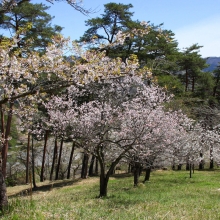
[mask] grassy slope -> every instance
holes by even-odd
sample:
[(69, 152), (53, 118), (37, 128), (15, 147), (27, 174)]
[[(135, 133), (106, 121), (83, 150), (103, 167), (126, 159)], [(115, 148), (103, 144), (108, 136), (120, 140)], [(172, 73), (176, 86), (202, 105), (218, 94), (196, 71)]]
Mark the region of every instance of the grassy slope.
[[(156, 171), (152, 173), (151, 181), (136, 188), (133, 187), (133, 178), (129, 177), (121, 178), (120, 176), (111, 178), (109, 184), (109, 197), (102, 199), (95, 198), (98, 194), (98, 178), (91, 178), (77, 182), (60, 182), (59, 185), (53, 185), (53, 189), (42, 188), (38, 191), (33, 193), (32, 200), (30, 196), (18, 197), (10, 197), (11, 211), (1, 219), (40, 219), (55, 219), (76, 220), (80, 219), (84, 220), (101, 219), (126, 219), (130, 220), (145, 219), (174, 219), (197, 220), (220, 219), (220, 205), (219, 201), (220, 197), (220, 171), (196, 171), (191, 180), (187, 171), (182, 171), (178, 172), (172, 171)], [(15, 193), (15, 188), (8, 188), (8, 193)]]

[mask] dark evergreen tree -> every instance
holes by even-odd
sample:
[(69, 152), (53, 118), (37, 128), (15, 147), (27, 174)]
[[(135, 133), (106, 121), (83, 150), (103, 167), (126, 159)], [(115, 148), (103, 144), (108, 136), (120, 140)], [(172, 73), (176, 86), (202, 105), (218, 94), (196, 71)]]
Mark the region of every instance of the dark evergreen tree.
[[(105, 9), (104, 10), (104, 14), (101, 15), (101, 17), (93, 18), (86, 21), (86, 26), (90, 27), (89, 28), (80, 39), (80, 41), (84, 41), (89, 42), (93, 40), (97, 44), (99, 45), (106, 41), (110, 44), (114, 43), (115, 37), (119, 31), (123, 31), (125, 30), (133, 23), (131, 19), (133, 13), (129, 11), (133, 6), (130, 4), (127, 5), (119, 3), (120, 4), (114, 3), (109, 3), (104, 5)], [(106, 52), (109, 56), (110, 49), (108, 48), (104, 48), (106, 49)]]
[(53, 26), (51, 24), (53, 17), (46, 12), (49, 8), (43, 4), (32, 4), (28, 2), (23, 2), (25, 3), (19, 4), (10, 11), (5, 13), (1, 17), (1, 21), (0, 28), (10, 30), (11, 34), (16, 32), (22, 28), (26, 28), (29, 24), (29, 27), (25, 33), (26, 34), (18, 34), (17, 38), (19, 39), (17, 44), (20, 48), (24, 46), (24, 44), (29, 47), (30, 50), (44, 51), (45, 48), (51, 40), (52, 36), (58, 34), (63, 28), (57, 25)]
[(195, 92), (195, 87), (198, 77), (201, 72), (207, 65), (206, 66), (206, 61), (203, 59), (199, 53), (199, 49), (203, 46), (199, 46), (198, 44), (193, 44), (193, 45), (185, 49), (180, 55), (178, 59), (178, 64), (182, 72), (179, 72), (179, 76), (182, 76), (182, 81), (184, 82), (185, 88), (185, 92), (189, 91), (194, 92)]
[(220, 63), (216, 68), (213, 73), (214, 73), (214, 82), (215, 80), (214, 84), (213, 93), (213, 97), (216, 97), (219, 101), (220, 95)]

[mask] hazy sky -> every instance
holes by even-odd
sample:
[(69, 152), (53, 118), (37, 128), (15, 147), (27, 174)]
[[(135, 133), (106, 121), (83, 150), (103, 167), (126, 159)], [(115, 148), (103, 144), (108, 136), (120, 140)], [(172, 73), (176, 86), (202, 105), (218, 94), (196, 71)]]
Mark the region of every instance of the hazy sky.
[(148, 21), (156, 25), (164, 23), (164, 28), (170, 30), (174, 33), (180, 49), (191, 46), (192, 44), (197, 43), (204, 47), (199, 50), (203, 57), (214, 56), (220, 56), (220, 0), (134, 0), (120, 0), (122, 1), (114, 0), (83, 0), (83, 6), (88, 9), (92, 9), (96, 12), (87, 17), (85, 16), (75, 10), (70, 6), (63, 2), (58, 2), (51, 4), (43, 0), (34, 0), (33, 3), (37, 3), (41, 2), (52, 7), (47, 12), (55, 17), (53, 23), (64, 27), (63, 35), (67, 37), (70, 36), (72, 40), (78, 39), (84, 33), (87, 28), (85, 25), (85, 20), (98, 16), (103, 13), (103, 5), (110, 2), (127, 4), (131, 3), (134, 7), (130, 10), (134, 13), (133, 20)]

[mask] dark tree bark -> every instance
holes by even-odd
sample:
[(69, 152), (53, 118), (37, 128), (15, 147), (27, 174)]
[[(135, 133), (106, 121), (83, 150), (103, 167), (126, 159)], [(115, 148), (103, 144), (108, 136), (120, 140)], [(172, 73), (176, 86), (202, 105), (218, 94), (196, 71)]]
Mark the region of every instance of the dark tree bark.
[(95, 175), (97, 176), (99, 173), (99, 165), (97, 157), (95, 160)]
[(0, 153), (2, 156), (0, 160), (0, 209), (2, 210), (6, 207), (8, 206), (8, 200), (6, 192), (6, 182), (5, 184), (6, 172), (7, 157), (8, 149), (8, 140), (10, 133), (12, 118), (12, 111), (14, 103), (15, 102), (10, 102), (9, 107), (8, 115), (7, 120), (6, 129), (4, 129), (4, 113), (1, 104), (1, 128), (2, 136), (4, 139), (4, 141), (0, 149)]
[(29, 163), (30, 156), (29, 158), (30, 150), (30, 133), (28, 133), (28, 138), (27, 149), (26, 164), (26, 184), (30, 183), (29, 182), (29, 165), (30, 161)]
[[(5, 180), (2, 170), (0, 169), (0, 210), (3, 210), (6, 206), (7, 208), (8, 203), (8, 199), (7, 196)], [(5, 130), (4, 113), (3, 107), (4, 106), (0, 105), (1, 111), (1, 128), (2, 138), (6, 137), (5, 136)], [(0, 166), (2, 166), (2, 164), (0, 164)], [(2, 162), (1, 160), (0, 162)], [(4, 145), (3, 146), (4, 148)], [(1, 168), (3, 167), (0, 167)]]
[(87, 177), (88, 172), (88, 168), (89, 154), (86, 152), (84, 152), (83, 160), (82, 163), (81, 178), (86, 179)]
[(138, 185), (139, 181), (141, 166), (142, 165), (138, 162), (135, 162), (134, 169), (133, 168), (134, 180), (134, 186), (136, 187)]
[(214, 167), (213, 153), (213, 147), (210, 147), (210, 169), (213, 169)]
[(145, 178), (143, 182), (146, 183), (144, 182), (149, 181), (151, 172), (151, 167), (147, 168), (146, 167)]
[(107, 173), (105, 171), (105, 164), (104, 164), (102, 159), (101, 161), (99, 157), (100, 171), (100, 192), (99, 196), (100, 198), (102, 197), (106, 197), (107, 195), (107, 188), (109, 179), (111, 174), (115, 168), (116, 166), (119, 162), (121, 158), (122, 157), (118, 158), (111, 164)]
[(132, 167), (130, 163), (128, 165), (128, 173), (131, 173), (132, 171), (131, 167)]
[(176, 169), (181, 170), (182, 168), (182, 164), (178, 164), (178, 168)]
[(58, 162), (56, 170), (56, 173), (55, 180), (58, 180), (59, 175), (59, 171), (61, 162), (62, 151), (63, 147), (63, 137), (61, 140), (59, 154)]
[(104, 155), (102, 151), (102, 147), (99, 147), (101, 148), (97, 150), (97, 158), (99, 162), (100, 168), (100, 192), (99, 197), (106, 197), (107, 195), (107, 188), (110, 175), (113, 171), (124, 155), (129, 149), (129, 148), (119, 155), (119, 157), (113, 162), (111, 164), (107, 172), (105, 172), (105, 164)]
[(72, 162), (73, 157), (75, 148), (75, 142), (73, 142), (71, 152), (68, 166), (67, 179), (70, 179), (70, 175)]
[(0, 107), (1, 115), (1, 132), (3, 140), (4, 138), (4, 133), (5, 133), (4, 129), (5, 125), (4, 118), (4, 113), (3, 106), (1, 103)]
[(210, 169), (213, 169), (214, 167), (214, 163), (213, 159), (210, 159)]
[(190, 163), (189, 165), (190, 177), (191, 179), (192, 177), (192, 164)]
[(2, 172), (2, 170), (0, 170), (0, 210), (4, 210), (4, 207), (5, 209), (8, 205), (8, 200), (6, 190), (6, 186), (4, 176)]
[(99, 196), (100, 198), (102, 197), (106, 197), (107, 195), (107, 188), (109, 179), (109, 175), (105, 175), (101, 170), (100, 179), (100, 192)]
[(12, 118), (12, 113), (13, 115), (12, 111), (14, 103), (15, 102), (10, 102), (9, 110), (8, 114), (6, 127), (4, 136), (4, 140), (0, 154), (1, 152), (2, 156), (2, 172), (5, 179), (6, 177), (6, 166), (7, 162), (8, 146), (9, 140), (8, 140), (9, 138), (11, 126)]
[(95, 159), (95, 155), (92, 155), (91, 162), (90, 160), (89, 172), (89, 176), (93, 176), (94, 174), (94, 167)]
[(53, 158), (51, 170), (50, 175), (50, 181), (52, 181), (53, 177), (53, 175), (55, 164), (57, 160), (57, 149), (58, 151), (57, 142), (57, 137), (55, 137), (55, 143), (54, 147)]
[[(199, 170), (205, 169), (204, 168), (204, 160), (202, 159), (201, 160), (199, 163)], [(200, 158), (202, 158), (203, 158), (203, 153), (200, 153)]]
[(44, 180), (44, 172), (45, 164), (46, 150), (47, 146), (48, 136), (49, 131), (46, 131), (45, 133), (44, 142), (43, 157), (42, 162), (41, 173), (40, 178), (40, 182), (43, 182)]
[(34, 189), (37, 188), (35, 177), (35, 163), (34, 148), (34, 143), (33, 134), (32, 137), (32, 142), (31, 146), (32, 158), (32, 175), (33, 187)]

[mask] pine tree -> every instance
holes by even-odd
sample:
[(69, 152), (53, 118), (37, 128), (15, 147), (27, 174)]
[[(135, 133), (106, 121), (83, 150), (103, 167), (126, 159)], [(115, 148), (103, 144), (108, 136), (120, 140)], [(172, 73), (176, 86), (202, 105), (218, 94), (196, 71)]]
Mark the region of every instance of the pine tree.
[(27, 29), (26, 33), (18, 34), (17, 37), (19, 40), (17, 44), (18, 47), (21, 48), (25, 45), (29, 47), (30, 50), (44, 51), (47, 45), (51, 40), (52, 36), (58, 34), (63, 28), (57, 25), (51, 27), (51, 21), (54, 18), (45, 11), (49, 9), (49, 7), (42, 4), (32, 4), (28, 2), (23, 2), (25, 3), (19, 4), (10, 11), (1, 16), (1, 21), (0, 28), (9, 30), (12, 35), (17, 32), (21, 29)]

